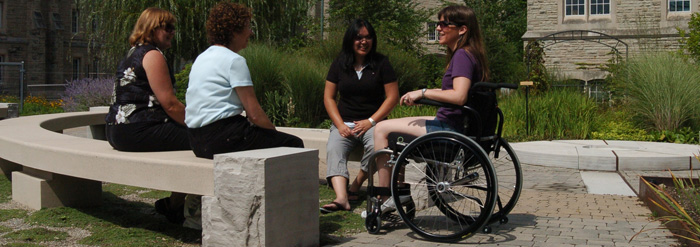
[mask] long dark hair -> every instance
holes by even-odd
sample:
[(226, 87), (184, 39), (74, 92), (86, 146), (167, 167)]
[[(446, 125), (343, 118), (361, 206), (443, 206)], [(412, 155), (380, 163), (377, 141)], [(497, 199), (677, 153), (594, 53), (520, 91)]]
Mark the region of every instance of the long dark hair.
[(365, 63), (368, 64), (368, 67), (374, 67), (380, 55), (376, 52), (377, 44), (377, 38), (376, 33), (372, 26), (368, 21), (361, 19), (354, 19), (350, 24), (346, 31), (343, 39), (342, 50), (339, 56), (341, 64), (341, 68), (344, 70), (352, 70), (355, 60), (355, 56), (353, 48), (355, 39), (362, 28), (365, 27), (370, 35), (368, 36), (372, 38), (372, 46), (369, 52), (365, 58)]
[(490, 73), (488, 67), (488, 62), (486, 56), (486, 51), (481, 31), (474, 11), (470, 8), (460, 5), (452, 5), (441, 10), (438, 14), (438, 18), (444, 18), (445, 21), (456, 23), (460, 26), (467, 26), (467, 32), (460, 36), (455, 50), (451, 47), (447, 47), (447, 57), (449, 62), (456, 51), (456, 49), (464, 49), (476, 58), (482, 70), (482, 76), (481, 81), (488, 81)]

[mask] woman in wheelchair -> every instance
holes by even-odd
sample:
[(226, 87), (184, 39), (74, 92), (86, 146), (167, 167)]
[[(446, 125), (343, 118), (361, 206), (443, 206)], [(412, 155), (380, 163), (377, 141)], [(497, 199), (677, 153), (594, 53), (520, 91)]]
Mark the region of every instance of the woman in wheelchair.
[[(364, 20), (357, 19), (352, 22), (345, 33), (341, 53), (332, 64), (329, 70), (325, 84), (324, 99), (325, 108), (333, 123), (331, 127), (327, 147), (327, 179), (337, 195), (332, 203), (325, 205), (320, 208), (321, 213), (328, 213), (340, 210), (351, 210), (350, 202), (362, 199), (356, 194), (367, 177), (369, 158), (374, 149), (373, 133), (375, 124), (385, 118), (396, 105), (399, 97), (397, 78), (391, 65), (386, 57), (376, 52), (376, 34), (370, 23)], [(361, 163), (361, 170), (348, 189), (347, 187), (349, 176), (347, 165), (347, 157), (356, 145), (364, 145), (364, 153)], [(338, 93), (340, 97), (336, 103)]]
[[(405, 94), (400, 98), (400, 104), (414, 105), (418, 99), (427, 99), (457, 105), (465, 105), (470, 87), (477, 82), (487, 81), (489, 77), (488, 63), (486, 59), (485, 48), (478, 22), (473, 10), (465, 6), (452, 5), (442, 9), (438, 14), (439, 21), (435, 27), (439, 34), (439, 44), (446, 46), (448, 62), (442, 81), (442, 89), (425, 89), (412, 91)], [(408, 117), (383, 121), (378, 123), (374, 131), (374, 147), (376, 151), (388, 146), (388, 137), (390, 133), (395, 132), (415, 136), (419, 136), (436, 131), (450, 131), (463, 132), (465, 115), (464, 109), (456, 109), (443, 107), (438, 109), (437, 116)], [(378, 155), (376, 162), (378, 170), (378, 187), (389, 187), (392, 169), (385, 165), (389, 159), (389, 155)], [(384, 203), (381, 208), (382, 212), (389, 211), (396, 207), (393, 199), (387, 200), (387, 196), (381, 196)], [(400, 198), (402, 203), (404, 198)]]

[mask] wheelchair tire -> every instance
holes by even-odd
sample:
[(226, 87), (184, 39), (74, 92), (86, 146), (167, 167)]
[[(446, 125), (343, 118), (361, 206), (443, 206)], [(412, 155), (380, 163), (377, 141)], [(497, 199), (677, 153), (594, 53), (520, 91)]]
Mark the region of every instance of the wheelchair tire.
[(463, 135), (453, 132), (440, 132), (427, 133), (412, 142), (401, 152), (393, 169), (391, 182), (392, 194), (396, 205), (400, 205), (399, 189), (404, 183), (411, 184), (411, 196), (414, 202), (413, 211), (407, 212), (401, 207), (397, 207), (397, 211), (402, 219), (413, 231), (426, 238), (437, 241), (452, 241), (465, 238), (479, 231), (488, 222), (496, 204), (497, 192), (497, 178), (487, 155), (477, 143)]
[(498, 221), (502, 223), (504, 218), (507, 223), (507, 216), (515, 206), (519, 198), (522, 188), (523, 177), (519, 160), (514, 151), (507, 141), (501, 138), (499, 142), (500, 147), (499, 158), (494, 158), (495, 152), (493, 151), (489, 154), (489, 158), (493, 166), (497, 176), (498, 182), (498, 194), (497, 203), (490, 221), (493, 223)]

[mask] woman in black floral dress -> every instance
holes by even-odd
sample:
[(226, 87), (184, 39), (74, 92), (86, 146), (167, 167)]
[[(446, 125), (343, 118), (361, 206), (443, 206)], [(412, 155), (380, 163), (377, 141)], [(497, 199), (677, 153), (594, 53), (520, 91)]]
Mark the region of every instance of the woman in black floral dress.
[[(175, 28), (175, 18), (170, 12), (156, 8), (149, 8), (144, 10), (135, 25), (129, 40), (131, 47), (126, 56), (119, 64), (116, 76), (113, 95), (113, 102), (106, 117), (106, 134), (108, 142), (117, 150), (135, 152), (185, 150), (190, 149), (186, 128), (184, 124), (185, 106), (177, 100), (174, 91), (174, 77), (166, 62), (162, 50), (170, 48)], [(184, 220), (182, 216), (185, 194), (173, 192), (169, 198), (165, 198), (156, 202), (156, 208), (159, 213), (165, 214), (171, 222), (180, 223)]]

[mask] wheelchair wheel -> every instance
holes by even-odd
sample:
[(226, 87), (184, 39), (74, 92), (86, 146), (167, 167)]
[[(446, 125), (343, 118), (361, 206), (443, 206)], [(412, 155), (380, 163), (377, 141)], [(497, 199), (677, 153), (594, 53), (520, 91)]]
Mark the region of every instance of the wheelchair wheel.
[(404, 222), (416, 233), (431, 240), (442, 241), (459, 240), (477, 232), (487, 223), (496, 203), (497, 191), (497, 181), (495, 173), (486, 154), (480, 146), (472, 140), (460, 134), (452, 132), (434, 132), (418, 138), (409, 144), (398, 157), (392, 176), (392, 194), (396, 205), (400, 205), (399, 190), (405, 184), (410, 184), (414, 211), (408, 212), (402, 207), (397, 207), (398, 212)]
[(499, 221), (504, 224), (508, 221), (507, 216), (515, 206), (519, 198), (522, 187), (522, 172), (520, 163), (514, 151), (507, 141), (501, 138), (499, 141), (500, 145), (500, 151), (497, 158), (494, 157), (496, 151), (494, 151), (489, 154), (489, 158), (493, 166), (497, 176), (498, 182), (498, 196), (497, 203), (490, 221), (493, 222)]

